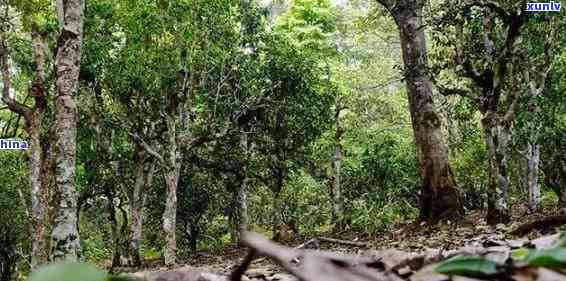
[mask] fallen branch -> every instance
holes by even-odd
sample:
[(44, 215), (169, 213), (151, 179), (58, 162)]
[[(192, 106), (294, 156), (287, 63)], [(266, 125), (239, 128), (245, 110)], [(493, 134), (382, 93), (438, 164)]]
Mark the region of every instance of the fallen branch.
[(515, 235), (522, 236), (527, 234), (533, 230), (542, 230), (563, 225), (566, 224), (566, 215), (556, 215), (554, 216), (550, 216), (546, 217), (530, 222), (523, 224), (519, 226), (515, 229), (510, 232), (511, 235)]
[(318, 248), (319, 246), (319, 239), (315, 238), (314, 238), (305, 242), (294, 248), (295, 249), (302, 249), (311, 244), (315, 244), (315, 247)]
[(388, 281), (399, 280), (399, 278), (391, 274), (379, 271), (371, 267), (378, 261), (372, 258), (356, 256), (335, 254), (335, 253), (293, 249), (278, 244), (269, 240), (258, 234), (252, 233), (245, 233), (242, 237), (242, 242), (252, 249), (256, 250), (259, 254), (267, 256), (298, 278), (303, 281), (318, 281), (322, 280), (329, 281)]

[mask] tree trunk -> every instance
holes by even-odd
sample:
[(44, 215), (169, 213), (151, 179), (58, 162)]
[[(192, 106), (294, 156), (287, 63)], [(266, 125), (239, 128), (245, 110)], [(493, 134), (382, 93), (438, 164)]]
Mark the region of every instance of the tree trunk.
[(490, 224), (505, 223), (509, 222), (510, 216), (509, 217), (508, 201), (509, 177), (507, 163), (509, 151), (508, 146), (510, 138), (510, 127), (499, 120), (495, 113), (488, 111), (484, 116), (482, 120), (486, 144), (488, 149), (489, 168), (488, 171), (488, 201), (487, 222)]
[(45, 38), (37, 32), (35, 24), (32, 28), (32, 44), (34, 52), (34, 58), (36, 65), (35, 73), (36, 77), (29, 89), (29, 96), (35, 97), (35, 107), (32, 108), (20, 103), (10, 94), (11, 88), (11, 67), (9, 63), (8, 47), (3, 33), (1, 38), (0, 52), (3, 86), (2, 100), (7, 104), (9, 109), (25, 120), (25, 130), (29, 136), (30, 144), (28, 152), (29, 158), (29, 167), (31, 186), (31, 201), (30, 230), (32, 238), (31, 261), (30, 265), (32, 269), (38, 265), (46, 262), (47, 254), (45, 247), (45, 229), (46, 189), (42, 182), (44, 179), (42, 165), (41, 118), (46, 105), (45, 82), (45, 52), (46, 48)]
[(538, 210), (540, 203), (540, 196), (541, 192), (539, 183), (538, 179), (539, 171), (540, 149), (539, 145), (535, 143), (527, 143), (526, 159), (526, 168), (525, 175), (526, 181), (525, 183), (527, 188), (528, 196), (528, 207), (530, 212), (534, 212)]
[(249, 182), (248, 173), (249, 140), (248, 132), (249, 128), (245, 126), (241, 129), (240, 136), (240, 148), (244, 156), (244, 160), (241, 167), (240, 172), (240, 176), (239, 184), (236, 188), (235, 193), (235, 205), (234, 226), (236, 227), (236, 231), (234, 232), (236, 235), (235, 239), (238, 244), (240, 243), (242, 233), (248, 229), (248, 207), (247, 190)]
[(105, 196), (107, 197), (107, 207), (111, 230), (111, 235), (113, 243), (113, 252), (111, 266), (112, 269), (121, 265), (120, 253), (119, 246), (119, 229), (118, 220), (114, 204), (114, 193), (106, 186)]
[(30, 95), (35, 97), (35, 108), (29, 116), (27, 129), (30, 139), (30, 164), (30, 174), (32, 186), (31, 197), (32, 208), (31, 231), (32, 235), (31, 266), (32, 269), (39, 265), (47, 262), (46, 237), (45, 238), (46, 228), (47, 191), (48, 177), (46, 174), (50, 171), (45, 170), (43, 166), (46, 155), (42, 155), (43, 149), (41, 137), (42, 117), (47, 101), (45, 86), (45, 53), (47, 49), (46, 38), (37, 31), (35, 25), (32, 28), (32, 40), (34, 52), (34, 58), (36, 65), (36, 77), (30, 89)]
[[(140, 246), (142, 238), (142, 227), (143, 223), (142, 219), (143, 197), (143, 190), (145, 178), (144, 175), (145, 163), (142, 161), (143, 157), (138, 157), (135, 168), (135, 183), (129, 200), (131, 216), (131, 228), (130, 253), (134, 267), (141, 265)], [(140, 148), (143, 152), (143, 148)]]
[[(54, 177), (54, 160), (55, 162), (53, 143), (53, 134), (50, 134), (51, 129), (43, 136), (42, 145), (42, 149), (41, 178), (42, 188), (45, 193), (45, 228), (46, 234), (50, 234), (52, 231), (52, 227), (54, 224), (55, 212), (55, 208), (54, 204), (56, 196)], [(45, 259), (48, 260), (51, 255), (51, 240), (47, 235), (44, 237), (45, 241)]]
[(31, 261), (31, 267), (33, 268), (46, 262), (47, 260), (45, 245), (45, 226), (46, 196), (44, 186), (42, 182), (44, 178), (42, 175), (42, 148), (40, 138), (40, 121), (40, 112), (36, 112), (31, 113), (28, 131), (30, 136), (29, 159), (29, 163), (31, 182), (31, 202), (32, 206), (31, 211), (31, 230), (32, 238)]
[(177, 202), (177, 191), (179, 178), (181, 167), (181, 159), (179, 159), (176, 135), (176, 122), (174, 114), (168, 114), (167, 117), (168, 141), (166, 149), (167, 149), (165, 167), (164, 165), (165, 172), (164, 176), (166, 184), (166, 203), (163, 215), (163, 229), (165, 233), (166, 246), (164, 253), (165, 264), (169, 266), (176, 263), (176, 224)]
[(78, 260), (80, 255), (79, 233), (77, 227), (77, 195), (75, 187), (76, 135), (77, 110), (74, 98), (78, 90), (78, 80), (80, 67), (81, 49), (83, 29), (84, 0), (67, 0), (57, 3), (58, 10), (63, 12), (60, 34), (57, 45), (56, 68), (57, 77), (56, 82), (57, 93), (55, 109), (56, 118), (55, 122), (57, 155), (56, 168), (56, 179), (57, 191), (60, 199), (55, 220), (55, 226), (52, 232), (52, 260)]
[(343, 205), (341, 187), (341, 177), (342, 155), (342, 139), (343, 129), (341, 125), (340, 118), (340, 113), (342, 109), (340, 106), (337, 106), (335, 117), (336, 126), (335, 139), (335, 150), (334, 157), (332, 163), (333, 170), (334, 174), (331, 181), (332, 185), (332, 191), (333, 203), (332, 216), (335, 226), (338, 230), (343, 228)]
[(163, 227), (166, 237), (165, 236), (166, 243), (164, 255), (165, 263), (167, 265), (172, 265), (176, 263), (176, 220), (177, 198), (177, 193), (178, 173), (174, 171), (177, 167), (170, 167), (171, 171), (168, 171), (165, 177), (167, 187), (166, 196), (166, 203), (165, 210), (163, 214)]
[(274, 241), (278, 241), (282, 239), (281, 226), (282, 222), (281, 211), (283, 203), (280, 194), (281, 196), (280, 191), (276, 191), (275, 193), (274, 191), (274, 196), (272, 206), (273, 210), (272, 211), (272, 238)]
[(415, 141), (417, 146), (420, 165), (421, 189), (420, 199), (421, 203), (420, 220), (433, 222), (447, 218), (456, 218), (462, 215), (462, 209), (459, 194), (449, 162), (448, 151), (443, 139), (440, 119), (434, 108), (432, 88), (432, 84), (428, 72), (428, 66), (426, 44), (422, 18), (423, 0), (404, 1), (400, 6), (389, 3), (388, 8), (393, 16), (400, 30), (401, 45), (405, 70), (405, 74), (408, 97)]
[(130, 256), (133, 266), (139, 266), (142, 264), (142, 260), (140, 252), (140, 248), (142, 240), (143, 218), (143, 209), (145, 205), (145, 192), (151, 187), (155, 164), (150, 162), (148, 169), (148, 159), (143, 148), (138, 145), (137, 144), (136, 149), (137, 158), (135, 170), (135, 179), (134, 188), (130, 194), (129, 205), (130, 203), (131, 221), (131, 225)]

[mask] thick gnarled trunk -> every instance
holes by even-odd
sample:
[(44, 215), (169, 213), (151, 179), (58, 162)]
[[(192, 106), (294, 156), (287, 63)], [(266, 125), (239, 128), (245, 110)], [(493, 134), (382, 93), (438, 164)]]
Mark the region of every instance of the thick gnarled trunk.
[(407, 90), (415, 142), (417, 146), (420, 165), (421, 189), (420, 199), (421, 203), (420, 216), (422, 220), (434, 222), (441, 219), (458, 217), (462, 215), (462, 210), (459, 195), (449, 162), (448, 151), (443, 139), (440, 119), (434, 108), (432, 85), (428, 72), (427, 51), (422, 19), (422, 11), (424, 2), (419, 0), (405, 1), (401, 6), (385, 1), (399, 28), (404, 65)]
[(77, 225), (77, 194), (75, 186), (76, 136), (77, 110), (74, 98), (78, 90), (78, 82), (80, 66), (81, 50), (83, 32), (84, 0), (66, 0), (57, 2), (57, 8), (62, 16), (60, 20), (61, 28), (57, 46), (56, 67), (57, 78), (56, 82), (57, 94), (55, 102), (56, 152), (56, 183), (59, 200), (56, 213), (55, 224), (52, 234), (52, 260), (78, 260), (80, 256), (80, 250), (79, 235)]

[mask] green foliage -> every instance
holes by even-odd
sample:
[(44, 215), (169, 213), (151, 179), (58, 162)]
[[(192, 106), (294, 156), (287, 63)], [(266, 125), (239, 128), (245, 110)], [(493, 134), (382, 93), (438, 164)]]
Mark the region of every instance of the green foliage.
[(22, 151), (13, 152), (0, 150), (0, 187), (0, 207), (2, 211), (0, 214), (0, 276), (5, 276), (0, 279), (7, 280), (16, 273), (16, 268), (21, 261), (21, 268), (28, 268), (25, 262), (26, 256), (22, 256), (22, 253), (27, 253), (30, 241), (27, 239), (28, 235), (27, 227), (29, 226), (27, 215), (28, 190), (29, 183), (26, 164), (23, 155)]
[(392, 222), (413, 217), (415, 213), (417, 186), (417, 163), (414, 149), (411, 145), (410, 140), (396, 133), (385, 131), (380, 134), (376, 134), (367, 141), (367, 147), (354, 158), (346, 162), (344, 168), (344, 187), (345, 205), (347, 221), (351, 221), (352, 227), (361, 231), (374, 232), (390, 226)]
[(283, 205), (283, 210), (279, 210), (282, 214), (283, 222), (287, 224), (300, 223), (299, 225), (301, 234), (314, 234), (322, 229), (330, 223), (331, 213), (331, 200), (327, 187), (314, 179), (309, 175), (303, 171), (299, 171), (291, 174), (289, 181), (282, 195)]
[(310, 51), (318, 53), (318, 55), (329, 54), (334, 52), (333, 48), (328, 43), (329, 36), (336, 30), (336, 12), (331, 6), (331, 2), (327, 0), (292, 0), (288, 12), (281, 16), (278, 20), (275, 29), (280, 32), (287, 34), (291, 38), (293, 38), (298, 47), (306, 51)]
[(462, 256), (458, 256), (451, 259), (447, 260), (443, 262), (435, 268), (435, 271), (439, 273), (453, 275), (459, 275), (475, 277), (488, 277), (497, 274), (501, 272), (496, 263), (482, 258), (470, 257)]
[(557, 247), (552, 249), (532, 250), (527, 257), (526, 261), (530, 266), (541, 267), (562, 267), (566, 266), (566, 248)]

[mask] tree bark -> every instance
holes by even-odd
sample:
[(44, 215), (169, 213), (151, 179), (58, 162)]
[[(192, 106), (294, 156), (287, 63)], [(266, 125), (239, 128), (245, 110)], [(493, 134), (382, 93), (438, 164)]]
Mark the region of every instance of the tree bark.
[(482, 123), (484, 131), (484, 135), (488, 151), (489, 164), (488, 175), (488, 207), (487, 220), (489, 224), (506, 223), (509, 221), (508, 197), (509, 177), (507, 168), (508, 152), (508, 145), (510, 138), (510, 128), (506, 125), (502, 124), (498, 118), (492, 114), (489, 114), (482, 119)]
[(58, 11), (63, 11), (60, 34), (57, 45), (56, 68), (57, 77), (56, 81), (57, 95), (55, 105), (56, 121), (55, 119), (57, 156), (56, 167), (56, 182), (59, 201), (55, 222), (55, 226), (52, 232), (52, 260), (78, 260), (80, 256), (80, 247), (77, 220), (77, 195), (75, 186), (76, 136), (77, 109), (74, 97), (78, 90), (78, 80), (80, 67), (81, 47), (83, 34), (84, 0), (65, 0), (57, 3)]
[(30, 95), (35, 97), (35, 108), (29, 117), (28, 128), (28, 133), (30, 137), (30, 173), (32, 185), (31, 199), (32, 207), (32, 221), (31, 226), (32, 236), (31, 269), (46, 262), (47, 262), (46, 237), (45, 238), (47, 199), (47, 184), (42, 181), (48, 181), (47, 171), (43, 169), (43, 164), (45, 155), (42, 155), (43, 149), (41, 138), (42, 117), (47, 102), (45, 84), (45, 53), (47, 49), (46, 37), (39, 33), (34, 25), (32, 29), (32, 42), (36, 66), (36, 76), (34, 81), (30, 90)]
[(394, 3), (388, 0), (379, 0), (389, 11), (395, 20), (400, 32), (401, 45), (405, 70), (406, 85), (415, 141), (417, 146), (420, 166), (421, 189), (420, 200), (420, 220), (434, 222), (442, 219), (456, 218), (461, 216), (463, 212), (459, 194), (449, 162), (448, 151), (443, 139), (440, 119), (434, 108), (432, 85), (428, 72), (428, 65), (426, 43), (422, 19), (422, 12), (425, 1), (419, 0), (413, 0)]
[(143, 209), (145, 205), (145, 192), (151, 187), (155, 166), (154, 162), (148, 163), (148, 158), (144, 149), (138, 144), (135, 149), (136, 153), (135, 181), (133, 189), (129, 195), (130, 197), (129, 201), (131, 216), (131, 225), (130, 256), (133, 266), (139, 266), (142, 264), (142, 260), (140, 252), (140, 248), (142, 240), (143, 220)]
[(272, 236), (274, 241), (280, 241), (282, 238), (283, 233), (282, 232), (282, 218), (281, 213), (283, 204), (281, 196), (280, 191), (274, 191), (274, 196), (272, 204)]
[(29, 165), (32, 188), (31, 193), (31, 228), (32, 238), (31, 261), (31, 267), (33, 268), (46, 262), (47, 260), (45, 245), (46, 202), (45, 185), (41, 184), (44, 177), (42, 177), (42, 148), (40, 138), (41, 113), (36, 111), (31, 114), (30, 121), (28, 125), (28, 129), (30, 138), (29, 159)]
[(539, 183), (538, 179), (539, 171), (540, 149), (539, 145), (535, 143), (528, 143), (527, 145), (526, 158), (527, 156), (526, 175), (526, 182), (528, 193), (528, 206), (530, 211), (533, 212), (537, 211), (539, 207), (541, 198), (540, 199), (541, 192)]
[(236, 234), (235, 240), (239, 245), (241, 240), (241, 236), (248, 228), (248, 208), (247, 189), (249, 184), (248, 169), (249, 145), (248, 126), (243, 126), (240, 131), (240, 149), (244, 155), (244, 159), (239, 173), (239, 184), (236, 189), (235, 194), (235, 213), (234, 220), (235, 218), (234, 226), (236, 227), (236, 231), (233, 233)]
[(177, 145), (176, 121), (174, 114), (167, 114), (167, 129), (168, 139), (166, 157), (165, 172), (164, 176), (166, 184), (166, 203), (163, 215), (163, 229), (165, 233), (166, 247), (164, 253), (165, 265), (172, 265), (176, 263), (176, 252), (177, 248), (176, 243), (176, 224), (177, 202), (177, 192), (179, 177), (180, 176), (181, 162)]
[(332, 195), (333, 201), (332, 216), (335, 226), (338, 230), (343, 228), (343, 202), (341, 188), (342, 146), (342, 139), (343, 129), (340, 120), (340, 113), (342, 109), (338, 104), (335, 114), (336, 131), (335, 132), (335, 146), (334, 157), (332, 162), (333, 172), (333, 176), (331, 180), (332, 186)]

